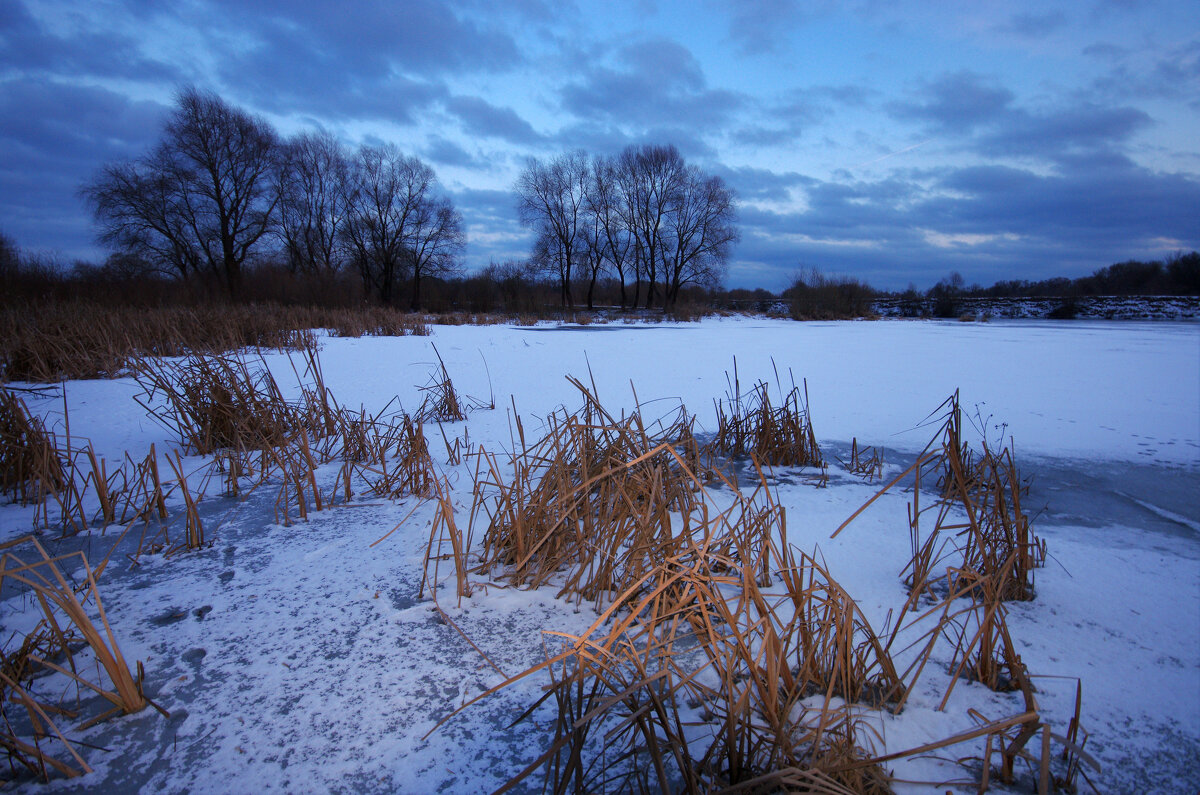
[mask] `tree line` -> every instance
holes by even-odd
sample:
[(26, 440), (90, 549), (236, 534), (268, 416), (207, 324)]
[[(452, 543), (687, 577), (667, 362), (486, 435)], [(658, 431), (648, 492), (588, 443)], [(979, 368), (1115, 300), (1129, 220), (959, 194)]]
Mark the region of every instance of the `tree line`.
[[(363, 145), (352, 151), (328, 133), (305, 133), (283, 140), (270, 124), (208, 92), (188, 87), (179, 93), (158, 143), (141, 158), (108, 164), (79, 191), (95, 218), (101, 243), (115, 250), (112, 266), (126, 270), (140, 268), (183, 281), (216, 282), (229, 297), (244, 298), (247, 271), (282, 262), (288, 273), (331, 288), (348, 273), (356, 274), (363, 294), (390, 305), (406, 290), (409, 307), (421, 308), (423, 283), (459, 278), (466, 240), (463, 219), (427, 164), (388, 145)], [(608, 286), (616, 286), (621, 308), (673, 308), (686, 288), (719, 288), (737, 232), (733, 191), (721, 179), (687, 163), (674, 145), (630, 146), (618, 155), (591, 157), (579, 150), (545, 160), (531, 158), (514, 185), (520, 220), (535, 233), (525, 281), (554, 281), (558, 304), (574, 309), (578, 292), (585, 292), (589, 309)]]
[(456, 273), (466, 240), (462, 216), (439, 185), (432, 167), (388, 144), (349, 149), (328, 133), (306, 133), (285, 140), (263, 119), (231, 105), (213, 93), (187, 88), (180, 92), (157, 146), (134, 161), (107, 164), (80, 192), (96, 217), (101, 242), (159, 272), (186, 281), (202, 276), (217, 280), (230, 297), (240, 297), (246, 268), (270, 255), (281, 256), (289, 272), (331, 283), (344, 270), (357, 273), (365, 293), (391, 304), (406, 284), (412, 308), (420, 306), (422, 278)]
[(1074, 279), (1058, 278), (1038, 281), (1012, 280), (1000, 281), (988, 288), (974, 288), (969, 294), (984, 297), (1027, 296), (1032, 297), (1069, 297), (1159, 295), (1200, 295), (1200, 252), (1178, 252), (1162, 260), (1145, 261), (1128, 260), (1097, 269), (1090, 275)]
[(621, 308), (673, 308), (682, 290), (689, 285), (714, 288), (721, 284), (732, 247), (738, 238), (734, 193), (719, 176), (710, 176), (687, 162), (672, 145), (634, 145), (613, 156), (590, 156), (581, 149), (546, 160), (530, 158), (516, 183), (520, 220), (536, 234), (531, 261), (537, 269), (557, 279), (561, 305), (573, 309), (577, 283), (585, 286), (587, 308), (593, 308), (597, 283), (607, 278), (618, 284)]

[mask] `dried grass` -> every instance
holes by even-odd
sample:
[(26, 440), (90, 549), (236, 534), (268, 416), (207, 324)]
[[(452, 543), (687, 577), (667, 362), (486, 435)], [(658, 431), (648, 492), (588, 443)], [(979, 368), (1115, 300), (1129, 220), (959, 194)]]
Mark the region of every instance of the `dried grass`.
[(48, 383), (67, 379), (115, 377), (129, 371), (137, 360), (148, 356), (173, 357), (220, 354), (245, 348), (296, 349), (313, 344), (312, 329), (327, 328), (341, 336), (382, 335), (427, 335), (430, 331), (423, 317), (387, 308), (325, 309), (267, 304), (154, 307), (112, 307), (73, 301), (40, 303), (0, 309), (0, 381), (27, 381)]
[[(466, 420), (466, 411), (478, 409), (495, 409), (494, 396), (487, 402), (468, 396), (460, 396), (453, 384), (444, 362), (434, 345), (433, 349), (438, 359), (438, 367), (422, 390), (426, 394), (416, 416), (420, 422), (456, 422)], [(486, 359), (484, 365), (486, 370)]]
[(574, 594), (577, 599), (602, 600), (607, 593), (622, 591), (652, 565), (659, 546), (687, 532), (698, 520), (696, 494), (701, 485), (670, 437), (686, 429), (690, 436), (690, 420), (681, 420), (656, 437), (648, 433), (638, 413), (619, 420), (609, 415), (581, 382), (572, 381), (585, 397), (585, 407), (575, 415), (557, 414), (548, 418), (549, 431), (541, 441), (516, 453), (506, 467), (492, 455), (481, 450), (472, 515), (488, 515), (481, 567), (514, 584), (538, 586), (567, 570), (559, 594)]
[[(82, 702), (82, 692), (93, 692), (110, 708), (82, 722), (81, 729), (120, 713), (136, 713), (150, 703), (142, 691), (140, 663), (136, 678), (124, 660), (103, 607), (96, 582), (105, 565), (93, 570), (82, 551), (52, 558), (34, 537), (29, 536), (0, 545), (0, 586), (24, 592), (41, 617), (32, 630), (11, 635), (4, 649), (0, 676), (0, 745), (7, 753), (11, 767), (21, 767), (31, 774), (48, 782), (51, 770), (70, 778), (91, 770), (56, 723), (56, 719), (76, 720), (81, 715), (66, 704)], [(65, 560), (82, 565), (82, 582), (68, 579), (60, 567)], [(42, 687), (43, 678), (53, 675), (64, 677), (72, 686)], [(52, 753), (48, 740), (58, 740), (67, 756)], [(82, 648), (90, 650), (90, 658), (80, 659)], [(39, 691), (56, 692), (57, 696), (41, 695)]]
[(178, 361), (159, 359), (139, 360), (133, 376), (143, 391), (135, 398), (150, 416), (176, 435), (187, 450), (198, 455), (209, 455), (221, 449), (245, 451), (264, 450), (284, 444), (293, 433), (305, 428), (320, 428), (301, 408), (285, 400), (277, 383), (263, 363), (256, 371), (242, 356), (230, 355), (193, 357)]
[(735, 360), (734, 370), (729, 391), (724, 400), (716, 402), (717, 432), (708, 449), (714, 457), (735, 458), (751, 457), (766, 466), (824, 467), (824, 461), (816, 439), (809, 412), (806, 383), (803, 391), (793, 383), (785, 394), (780, 386), (780, 405), (772, 405), (768, 383), (760, 381), (747, 393), (741, 392)]
[(865, 482), (870, 483), (876, 479), (882, 477), (883, 467), (883, 452), (882, 448), (866, 446), (860, 448), (856, 437), (853, 437), (850, 458), (849, 462), (838, 460), (847, 471), (862, 478)]
[(43, 422), (30, 414), (24, 401), (11, 391), (0, 389), (0, 494), (9, 495), (23, 505), (41, 503), (49, 496), (62, 492), (66, 487), (68, 477), (66, 465), (59, 453), (54, 434), (46, 428)]
[[(1032, 537), (1020, 507), (1011, 452), (963, 465), (956, 397), (945, 403), (946, 417), (935, 444), (881, 493), (914, 474), (918, 481), (909, 518), (915, 554), (907, 569), (911, 592), (889, 636), (878, 637), (849, 595), (816, 559), (788, 547), (783, 513), (770, 492), (746, 430), (742, 448), (758, 471), (759, 488), (747, 498), (729, 483), (733, 503), (719, 509), (677, 443), (689, 420), (674, 423), (675, 442), (646, 434), (638, 413), (618, 419), (605, 412), (590, 390), (575, 380), (586, 402), (580, 413), (552, 415), (545, 438), (528, 446), (518, 418), (520, 447), (506, 467), (480, 450), (472, 518), (487, 518), (481, 562), (469, 573), (524, 587), (553, 585), (561, 596), (593, 602), (601, 616), (580, 636), (547, 632), (553, 644), (545, 661), (511, 678), (479, 698), (527, 677), (550, 674), (546, 692), (519, 720), (529, 719), (549, 701), (554, 734), (543, 753), (499, 791), (506, 791), (541, 769), (548, 792), (626, 789), (637, 791), (883, 793), (891, 791), (886, 762), (980, 739), (985, 743), (979, 791), (987, 790), (993, 754), (1000, 758), (995, 776), (1011, 784), (1018, 760), (1029, 762), (1044, 790), (1050, 784), (1051, 740), (1061, 744), (1071, 787), (1083, 761), (1077, 714), (1064, 738), (1053, 734), (1041, 717), (1031, 680), (1006, 626), (1004, 601), (1019, 592), (1019, 566), (1044, 558), (1044, 545)], [(953, 659), (943, 707), (960, 677), (1022, 694), (1025, 711), (993, 721), (976, 714), (977, 728), (912, 749), (882, 754), (867, 714), (874, 709), (901, 710), (943, 637), (951, 643)], [(461, 589), (471, 539), (452, 529), (450, 505), (443, 503), (430, 540), (430, 557), (453, 558)], [(730, 411), (729, 431), (753, 427), (748, 415), (775, 416), (761, 385), (752, 392), (752, 411)], [(919, 508), (921, 474), (949, 473), (933, 506)], [(910, 666), (898, 671), (889, 651), (902, 632), (919, 635), (905, 651)], [(921, 540), (920, 519), (930, 509), (938, 515), (934, 531)], [(934, 584), (934, 571), (957, 554), (961, 561)], [(878, 474), (877, 452), (851, 456)]]

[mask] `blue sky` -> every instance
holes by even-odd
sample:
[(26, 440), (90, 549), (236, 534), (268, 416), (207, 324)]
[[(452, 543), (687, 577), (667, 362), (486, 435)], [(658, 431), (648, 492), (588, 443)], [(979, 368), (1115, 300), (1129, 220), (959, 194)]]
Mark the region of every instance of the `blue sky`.
[(611, 154), (634, 142), (675, 143), (689, 161), (724, 177), (737, 190), (742, 237), (730, 264), (728, 285), (782, 288), (802, 267), (855, 276), (881, 288), (926, 287), (956, 269), (970, 282), (1083, 275), (1112, 262), (1200, 248), (1200, 3), (1099, 0), (1092, 2), (787, 2), (780, 0), (578, 3), (531, 0), (320, 2), (313, 0), (95, 0), (88, 2), (6, 0), (0, 4), (0, 228), (24, 249), (65, 260), (103, 257), (76, 189), (107, 162), (141, 155), (157, 140), (176, 88), (193, 83), (270, 120), (284, 135), (322, 127), (352, 144), (387, 140), (431, 163), (466, 218), (468, 267), (528, 253), (529, 234), (518, 225), (511, 187), (526, 158), (575, 149)]

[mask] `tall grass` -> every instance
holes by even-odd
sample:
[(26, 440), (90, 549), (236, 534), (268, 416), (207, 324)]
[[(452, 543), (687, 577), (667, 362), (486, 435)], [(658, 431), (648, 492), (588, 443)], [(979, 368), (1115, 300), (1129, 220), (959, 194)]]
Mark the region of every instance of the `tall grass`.
[(0, 381), (52, 382), (67, 379), (115, 377), (131, 370), (139, 359), (147, 357), (218, 354), (245, 348), (297, 349), (311, 343), (311, 329), (328, 329), (340, 336), (429, 334), (424, 317), (378, 307), (326, 309), (269, 304), (150, 307), (103, 306), (80, 301), (69, 301), (0, 308)]
[[(759, 487), (747, 497), (728, 482), (730, 500), (717, 504), (679, 445), (687, 413), (662, 436), (647, 434), (638, 413), (615, 419), (582, 383), (575, 381), (585, 401), (581, 411), (553, 415), (542, 440), (528, 444), (518, 419), (519, 448), (505, 464), (481, 450), (468, 533), (448, 533), (444, 505), (437, 549), (450, 539), (460, 596), (470, 592), (462, 561), (471, 556), (470, 531), (477, 516), (487, 524), (481, 553), (467, 573), (526, 587), (553, 586), (561, 597), (592, 602), (600, 616), (580, 635), (550, 632), (548, 657), (474, 700), (530, 677), (550, 677), (544, 694), (520, 719), (529, 720), (546, 706), (552, 734), (540, 755), (499, 791), (507, 791), (540, 770), (545, 791), (557, 792), (602, 790), (889, 793), (888, 761), (982, 740), (983, 755), (963, 759), (977, 771), (982, 792), (993, 776), (1010, 785), (1022, 760), (1030, 766), (1043, 792), (1051, 785), (1051, 740), (1063, 746), (1068, 770), (1058, 781), (1073, 789), (1083, 761), (1077, 712), (1065, 739), (1051, 733), (1005, 620), (1005, 601), (1033, 594), (1022, 566), (1040, 564), (1046, 549), (1028, 530), (1011, 455), (987, 450), (966, 464), (957, 395), (948, 400), (940, 433), (913, 466), (879, 493), (914, 475), (918, 480), (909, 516), (915, 556), (907, 569), (910, 594), (883, 636), (875, 632), (853, 599), (815, 558), (788, 547), (785, 520), (750, 442), (739, 448), (759, 471)], [(876, 710), (901, 711), (931, 662), (948, 647), (952, 659), (942, 709), (960, 677), (1021, 694), (1023, 711), (996, 720), (975, 714), (976, 728), (913, 748), (882, 753)], [(942, 476), (937, 500), (921, 509), (919, 480)], [(853, 456), (866, 475), (879, 473), (874, 454)], [(936, 528), (921, 541), (921, 515), (935, 512)], [(905, 668), (895, 664), (892, 649), (902, 637)], [(771, 421), (759, 387), (752, 407)]]
[(768, 384), (763, 381), (757, 382), (747, 393), (741, 390), (735, 361), (732, 378), (727, 375), (730, 385), (725, 400), (715, 402), (718, 428), (709, 448), (714, 456), (742, 458), (750, 456), (767, 466), (803, 466), (824, 467), (824, 462), (814, 431), (808, 407), (807, 386), (802, 390), (793, 382), (786, 394), (780, 385), (779, 405), (773, 405)]
[[(19, 766), (38, 778), (49, 780), (51, 770), (71, 778), (91, 770), (56, 722), (79, 718), (78, 704), (87, 704), (84, 694), (95, 694), (108, 708), (83, 721), (77, 728), (82, 729), (120, 713), (133, 714), (150, 703), (142, 691), (140, 662), (136, 678), (122, 655), (100, 598), (97, 580), (105, 565), (93, 570), (83, 552), (51, 557), (36, 538), (29, 536), (0, 544), (0, 588), (25, 594), (40, 618), (31, 630), (6, 633), (0, 675), (0, 747), (7, 755), (11, 767)], [(83, 577), (65, 575), (60, 565), (65, 561), (80, 566)], [(43, 680), (55, 675), (68, 685), (45, 686)], [(61, 743), (66, 756), (51, 751), (50, 741)]]

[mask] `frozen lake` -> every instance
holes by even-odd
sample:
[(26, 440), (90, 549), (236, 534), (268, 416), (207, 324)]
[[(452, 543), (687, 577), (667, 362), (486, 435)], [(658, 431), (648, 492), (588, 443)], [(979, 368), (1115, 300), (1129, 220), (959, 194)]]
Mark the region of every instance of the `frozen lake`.
[[(810, 323), (729, 317), (692, 324), (508, 327), (434, 326), (432, 337), (322, 339), (325, 383), (343, 406), (379, 411), (393, 398), (415, 411), (439, 353), (459, 391), (497, 404), (443, 430), (502, 456), (512, 445), (515, 409), (529, 438), (537, 439), (550, 412), (581, 405), (567, 374), (594, 385), (607, 410), (661, 418), (682, 404), (697, 415), (697, 431), (710, 433), (736, 367), (742, 392), (757, 382), (806, 384), (815, 431), (828, 458), (858, 443), (884, 446), (890, 473), (898, 473), (937, 431), (929, 414), (958, 389), (967, 419), (993, 443), (1012, 438), (1021, 473), (1033, 479), (1025, 505), (1053, 560), (1037, 574), (1037, 600), (1012, 605), (1008, 622), (1032, 674), (1082, 680), (1084, 722), (1103, 772), (1093, 777), (1105, 792), (1192, 792), (1200, 771), (1200, 325), (1192, 323), (1055, 323), (1034, 321)], [(450, 792), (492, 790), (539, 755), (544, 738), (524, 727), (503, 728), (540, 695), (540, 682), (528, 681), (470, 709), (424, 738), (453, 707), (502, 680), (459, 633), (416, 598), (434, 506), (364, 497), (288, 528), (274, 523), (275, 492), (265, 488), (244, 502), (216, 497), (201, 505), (217, 539), (211, 550), (111, 566), (100, 583), (105, 605), (126, 659), (145, 661), (148, 694), (172, 714), (169, 720), (150, 710), (69, 734), (105, 750), (82, 749), (95, 772), (74, 782), (55, 781), (53, 791), (263, 791)], [(883, 497), (836, 540), (830, 532), (877, 491), (835, 470), (829, 489), (815, 489), (787, 472), (776, 473), (790, 541), (805, 552), (817, 551), (877, 629), (903, 595), (898, 576), (908, 553), (905, 492)], [(580, 632), (596, 615), (555, 600), (553, 590), (489, 589), (455, 607), (447, 595), (441, 605), (462, 631), (507, 675), (542, 659), (542, 629)], [(136, 384), (119, 379), (66, 384), (72, 436), (87, 437), (110, 462), (179, 444), (133, 401)], [(945, 711), (936, 710), (947, 676), (933, 671), (901, 715), (881, 719), (886, 751), (906, 749), (971, 727), (970, 708), (994, 717), (1019, 710), (1011, 695), (963, 684)], [(438, 427), (425, 428), (434, 459), (450, 480), (461, 524), (470, 512), (473, 462), (450, 466)], [(1039, 686), (1046, 719), (1064, 726), (1074, 705), (1074, 681), (1046, 679)], [(961, 768), (933, 759), (905, 759), (889, 764), (898, 778), (941, 782), (962, 774)], [(0, 534), (8, 539), (29, 531), (32, 512), (12, 505), (0, 508)], [(109, 551), (113, 528), (54, 548), (88, 548), (90, 561)], [(61, 423), (62, 396), (28, 397), (27, 403), (52, 423)], [(264, 357), (285, 390), (297, 381), (285, 355)], [(981, 753), (979, 742), (949, 750), (947, 757)], [(0, 624), (20, 612), (10, 599)], [(897, 783), (897, 792), (927, 791)], [(331, 484), (336, 464), (321, 475)]]

